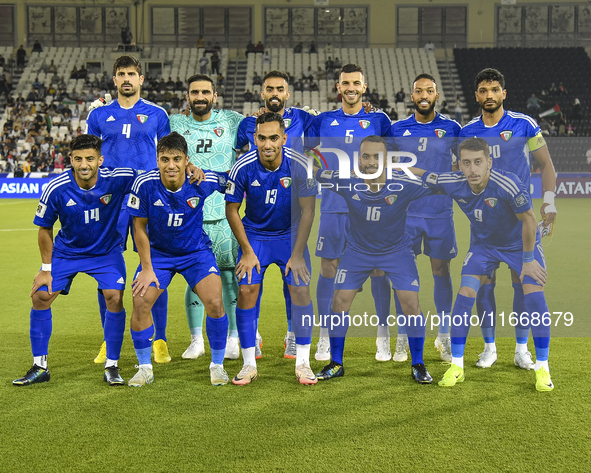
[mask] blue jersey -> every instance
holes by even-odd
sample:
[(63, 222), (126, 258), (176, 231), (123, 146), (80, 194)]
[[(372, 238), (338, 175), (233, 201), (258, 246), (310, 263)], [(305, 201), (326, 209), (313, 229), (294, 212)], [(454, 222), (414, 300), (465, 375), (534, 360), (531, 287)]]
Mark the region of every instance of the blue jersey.
[(87, 121), (86, 133), (101, 137), (103, 141), (102, 152), (104, 156), (104, 165), (111, 168), (126, 166), (143, 172), (156, 168), (156, 144), (159, 139), (169, 134), (170, 130), (168, 115), (164, 109), (149, 101), (141, 99), (132, 107), (126, 110), (115, 100), (104, 106), (96, 108), (88, 114)]
[(324, 192), (336, 192), (343, 197), (348, 209), (348, 215), (350, 224), (347, 236), (347, 248), (351, 247), (358, 252), (370, 255), (374, 255), (390, 253), (402, 247), (411, 247), (411, 241), (405, 229), (407, 210), (411, 202), (424, 196), (435, 193), (430, 189), (424, 188), (420, 179), (411, 179), (401, 172), (394, 171), (391, 179), (387, 179), (385, 184), (376, 192), (365, 190), (368, 186), (363, 180), (352, 176), (347, 179), (341, 178), (338, 171), (330, 171), (318, 170), (317, 179), (319, 183), (329, 183), (334, 186)]
[(191, 254), (198, 250), (211, 247), (211, 241), (202, 228), (203, 220), (203, 206), (207, 197), (216, 191), (223, 192), (225, 188), (227, 173), (206, 171), (206, 180), (199, 185), (189, 184), (189, 180), (185, 179), (183, 186), (176, 192), (169, 191), (162, 183), (159, 169), (155, 169), (138, 177), (133, 184), (127, 205), (131, 215), (135, 217), (148, 218), (148, 232), (152, 255), (165, 257), (170, 256), (181, 256)]
[(97, 183), (89, 190), (81, 189), (76, 182), (72, 170), (69, 170), (50, 182), (42, 194), (33, 224), (43, 227), (52, 227), (59, 217), (61, 228), (55, 238), (53, 251), (56, 256), (71, 258), (83, 256), (100, 256), (108, 254), (115, 250), (122, 253), (122, 235), (117, 229), (117, 222), (125, 196), (130, 190), (136, 174), (131, 168), (120, 168), (112, 170), (99, 167)]
[(301, 214), (301, 208), (299, 204), (299, 198), (316, 196), (316, 184), (314, 179), (307, 179), (307, 160), (303, 155), (283, 146), (281, 165), (274, 171), (269, 171), (261, 164), (257, 148), (246, 154), (237, 161), (230, 172), (225, 197), (227, 202), (241, 203), (246, 192), (246, 204), (245, 215), (242, 220), (248, 239), (261, 240), (289, 239), (296, 234)]
[[(417, 156), (417, 168), (438, 172), (452, 172), (452, 156), (456, 154), (457, 140), (461, 127), (457, 122), (444, 115), (437, 113), (435, 118), (431, 122), (423, 123), (417, 121), (414, 114), (393, 124), (391, 128), (391, 134), (394, 138), (395, 145), (399, 151), (411, 152)], [(449, 217), (453, 215), (453, 202), (450, 197), (443, 195), (429, 195), (411, 203), (408, 210), (408, 215), (413, 217), (434, 218)]]
[[(307, 144), (314, 146), (320, 144), (321, 148), (335, 148), (346, 152), (353, 164), (354, 152), (359, 152), (360, 143), (364, 137), (374, 135), (386, 137), (390, 135), (391, 119), (382, 111), (366, 113), (364, 109), (355, 114), (346, 114), (343, 109), (333, 111), (323, 112), (314, 119), (313, 125), (308, 132)], [(343, 198), (334, 193), (323, 194), (321, 209), (323, 213), (347, 213), (347, 206)], [(320, 151), (325, 162), (322, 167), (329, 170), (338, 170), (338, 163), (337, 156), (333, 153)]]
[(459, 136), (464, 138), (475, 137), (481, 138), (489, 142), (490, 156), (493, 160), (493, 169), (513, 172), (525, 184), (526, 190), (530, 191), (531, 152), (544, 146), (545, 142), (539, 126), (534, 119), (527, 115), (510, 111), (505, 111), (503, 116), (497, 124), (491, 127), (484, 125), (481, 117), (475, 118), (463, 127)]
[(429, 187), (439, 192), (445, 193), (454, 199), (471, 222), (471, 242), (508, 249), (522, 249), (522, 223), (515, 215), (528, 211), (531, 207), (530, 193), (526, 191), (525, 186), (515, 174), (508, 172), (492, 170), (490, 171), (490, 179), (485, 189), (477, 196), (471, 189), (466, 178), (461, 172), (449, 173), (425, 173), (422, 180)]
[[(303, 141), (304, 135), (313, 124), (314, 116), (301, 109), (295, 108), (284, 108), (283, 118), (286, 130), (285, 131), (288, 136), (286, 146), (289, 148), (294, 148), (302, 153), (303, 149)], [(243, 119), (239, 126), (238, 131), (237, 148), (241, 148), (249, 143), (251, 151), (256, 147), (254, 141), (254, 136), (256, 128), (256, 117), (251, 116)]]

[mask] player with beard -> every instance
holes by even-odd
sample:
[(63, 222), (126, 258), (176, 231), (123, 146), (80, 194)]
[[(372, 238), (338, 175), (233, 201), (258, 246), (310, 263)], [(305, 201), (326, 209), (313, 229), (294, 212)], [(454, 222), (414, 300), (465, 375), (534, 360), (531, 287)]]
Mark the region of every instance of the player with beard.
[[(516, 174), (530, 193), (531, 157), (535, 158), (541, 169), (544, 198), (540, 211), (546, 227), (552, 225), (557, 213), (555, 204), (556, 174), (548, 149), (540, 128), (533, 118), (525, 114), (504, 110), (503, 103), (506, 96), (505, 78), (498, 70), (487, 68), (478, 73), (474, 82), (476, 100), (482, 109), (482, 115), (472, 120), (461, 129), (460, 137), (476, 137), (483, 138), (488, 142), (494, 170), (508, 171)], [(519, 323), (515, 327), (516, 343), (514, 364), (523, 369), (532, 370), (535, 365), (527, 346), (530, 328)], [(494, 316), (485, 318), (481, 328), (486, 347), (475, 366), (483, 368), (491, 367), (497, 360), (494, 325), (490, 326), (487, 322), (496, 320)], [(481, 286), (476, 299), (477, 310), (480, 315), (485, 314), (496, 314), (496, 303), (494, 293), (496, 270), (492, 277)], [(512, 286), (514, 290), (513, 311), (518, 314), (525, 312), (523, 288), (518, 273), (511, 269)]]
[[(134, 57), (125, 55), (118, 58), (113, 65), (113, 80), (118, 92), (118, 97), (109, 103), (90, 111), (87, 118), (86, 134), (98, 135), (103, 140), (102, 151), (104, 158), (103, 165), (110, 168), (129, 167), (140, 172), (145, 172), (156, 168), (156, 141), (169, 134), (170, 130), (168, 116), (165, 110), (157, 105), (141, 98), (140, 93), (144, 80), (141, 63)], [(165, 334), (167, 311), (168, 292), (166, 290), (153, 307), (152, 312), (156, 329), (154, 346), (154, 360), (159, 363), (170, 361)], [(119, 219), (118, 227), (125, 244), (131, 225), (131, 218), (124, 203)], [(107, 309), (104, 297), (99, 290), (98, 298), (102, 324), (104, 328), (105, 313)], [(106, 359), (106, 344), (104, 341), (94, 363), (104, 363)]]
[[(287, 136), (287, 147), (303, 153), (303, 137), (312, 124), (314, 116), (304, 110), (292, 107), (285, 108), (286, 103), (290, 96), (288, 77), (286, 73), (275, 70), (269, 72), (264, 76), (263, 81), (261, 96), (265, 102), (265, 112), (274, 112), (279, 114), (283, 117)], [(291, 300), (287, 284), (284, 284), (283, 289), (286, 305), (287, 321), (288, 327), (284, 342), (285, 347), (284, 358), (296, 359), (296, 345), (295, 334), (291, 328)], [(245, 117), (239, 127), (238, 132), (237, 148), (241, 148), (249, 143), (251, 150), (256, 148), (255, 139), (256, 116)], [(256, 359), (261, 357), (260, 349), (262, 344), (262, 338), (257, 330)], [(260, 300), (262, 292), (262, 286), (259, 295), (259, 300), (257, 304), (257, 321), (260, 314)]]
[[(229, 110), (211, 110), (217, 99), (216, 86), (208, 75), (196, 74), (187, 79), (188, 88), (187, 97), (191, 112), (189, 116), (182, 114), (170, 116), (170, 128), (184, 137), (188, 145), (188, 155), (191, 162), (200, 168), (223, 172), (230, 171), (235, 161), (238, 126), (244, 117), (239, 113)], [(235, 316), (238, 285), (234, 274), (238, 248), (238, 244), (226, 220), (224, 195), (214, 192), (206, 200), (203, 209), (203, 229), (211, 240), (222, 282), (223, 305), (227, 313), (229, 325), (225, 357), (236, 360), (239, 356), (239, 342)], [(186, 359), (195, 359), (205, 354), (203, 332), (204, 306), (192, 287), (186, 286), (185, 303), (187, 318), (191, 334), (191, 344), (181, 356)]]
[[(451, 197), (444, 195), (429, 195), (412, 202), (409, 207), (406, 230), (411, 239), (415, 256), (422, 253), (429, 256), (434, 280), (434, 302), (441, 321), (435, 346), (440, 352), (441, 360), (451, 362), (450, 321), (450, 312), (452, 308), (453, 290), (450, 269), (450, 261), (458, 255), (453, 217), (453, 203)], [(394, 123), (391, 129), (397, 148), (401, 151), (414, 153), (417, 158), (417, 167), (442, 172), (452, 172), (452, 161), (461, 127), (457, 122), (435, 111), (435, 106), (439, 96), (435, 80), (430, 74), (420, 74), (413, 80), (411, 99), (415, 107), (415, 113), (407, 118)], [(397, 342), (393, 360), (398, 362), (406, 361), (408, 340), (405, 325), (399, 325)], [(403, 315), (402, 309), (396, 296), (396, 309), (398, 315)]]

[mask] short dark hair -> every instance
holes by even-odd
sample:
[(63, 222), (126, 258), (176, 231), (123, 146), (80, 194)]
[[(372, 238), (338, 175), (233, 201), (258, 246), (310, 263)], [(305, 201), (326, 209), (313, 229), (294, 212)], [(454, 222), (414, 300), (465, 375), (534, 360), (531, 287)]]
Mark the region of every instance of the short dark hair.
[(284, 79), (288, 84), (289, 82), (289, 76), (284, 72), (276, 70), (272, 70), (264, 75), (263, 80), (263, 84), (267, 79), (272, 78), (279, 78)]
[(133, 56), (125, 55), (117, 58), (113, 66), (113, 76), (116, 76), (117, 69), (128, 68), (132, 67), (136, 69), (137, 72), (141, 77), (142, 73), (142, 66), (140, 61)]
[(487, 158), (490, 154), (489, 145), (484, 139), (475, 137), (473, 138), (469, 138), (465, 140), (459, 145), (458, 150), (458, 159), (460, 159), (461, 151), (465, 150), (474, 151), (483, 151)]
[(171, 132), (170, 134), (160, 138), (157, 144), (157, 155), (158, 155), (165, 150), (175, 150), (182, 151), (186, 156), (188, 153), (188, 148), (187, 143), (184, 137), (177, 132)]
[(413, 89), (414, 89), (414, 84), (418, 81), (422, 79), (427, 79), (433, 82), (437, 88), (437, 83), (435, 79), (432, 75), (426, 73), (422, 73), (417, 76), (411, 84)]
[(211, 83), (212, 88), (214, 95), (216, 92), (216, 88), (215, 84), (211, 78), (207, 75), (203, 74), (197, 74), (190, 76), (187, 80), (187, 92), (188, 90), (189, 92), (191, 83), (199, 81), (206, 81), (210, 83)]
[(349, 73), (360, 72), (363, 76), (364, 74), (363, 69), (359, 65), (353, 64), (345, 64), (341, 69), (339, 73), (339, 78), (340, 80), (340, 75), (344, 73)]
[(360, 150), (362, 145), (366, 142), (381, 143), (387, 151), (388, 149), (388, 145), (385, 139), (382, 137), (375, 135), (369, 135), (362, 140), (360, 144)]
[(479, 84), (483, 82), (489, 82), (498, 81), (502, 89), (505, 89), (505, 79), (501, 72), (495, 69), (491, 68), (486, 68), (479, 72), (476, 76), (474, 80), (474, 91), (478, 90)]
[(282, 131), (286, 130), (284, 122), (282, 115), (275, 112), (266, 112), (259, 116), (256, 120), (255, 128), (260, 124), (274, 122), (278, 122)]
[(87, 134), (83, 134), (73, 138), (70, 142), (69, 147), (71, 151), (88, 149), (92, 149), (98, 152), (99, 155), (101, 155), (101, 149), (103, 141), (100, 137), (93, 135)]

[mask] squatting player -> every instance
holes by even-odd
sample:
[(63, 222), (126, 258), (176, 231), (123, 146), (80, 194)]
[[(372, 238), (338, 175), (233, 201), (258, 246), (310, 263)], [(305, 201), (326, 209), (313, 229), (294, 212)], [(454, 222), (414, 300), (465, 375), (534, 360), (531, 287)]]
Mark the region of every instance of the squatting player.
[(393, 173), (391, 180), (386, 178), (385, 161), (388, 149), (386, 141), (378, 136), (368, 136), (361, 141), (359, 156), (359, 170), (368, 177), (362, 179), (356, 176), (341, 176), (338, 171), (317, 170), (317, 181), (326, 186), (326, 191), (338, 193), (346, 203), (350, 222), (345, 249), (336, 272), (335, 289), (330, 315), (325, 323), (329, 325), (331, 362), (315, 375), (319, 380), (326, 380), (344, 375), (343, 356), (345, 337), (350, 321), (349, 310), (356, 295), (370, 275), (378, 271), (384, 272), (392, 286), (396, 291), (406, 319), (408, 337), (412, 360), (411, 374), (418, 383), (429, 384), (433, 380), (423, 362), (423, 349), (426, 330), (425, 321), (420, 308), (418, 294), (420, 282), (411, 240), (405, 229), (408, 208), (412, 201), (433, 193), (430, 189), (424, 189), (420, 180), (411, 178), (400, 172)]
[[(287, 136), (286, 146), (303, 154), (303, 139), (313, 122), (314, 116), (304, 110), (292, 107), (285, 108), (286, 103), (290, 96), (288, 75), (280, 71), (274, 70), (267, 73), (263, 78), (261, 96), (265, 103), (265, 112), (272, 112), (280, 114), (283, 118)], [(296, 358), (296, 350), (295, 335), (291, 327), (291, 300), (288, 287), (284, 283), (283, 288), (286, 304), (288, 331), (284, 339), (285, 348), (284, 357), (292, 359)], [(255, 140), (256, 116), (245, 117), (240, 124), (238, 132), (237, 149), (249, 144), (252, 151), (256, 146)], [(257, 330), (257, 342), (256, 346), (257, 358), (260, 358), (260, 346), (263, 340)], [(260, 300), (263, 291), (261, 287), (257, 304), (257, 321), (260, 314)]]
[[(244, 365), (232, 382), (238, 385), (248, 384), (258, 376), (255, 354), (257, 302), (261, 284), (268, 266), (274, 263), (281, 269), (283, 278), (288, 285), (292, 302), (292, 325), (296, 340), (296, 377), (302, 385), (314, 384), (318, 381), (310, 367), (309, 358), (312, 330), (312, 319), (314, 312), (309, 290), (311, 266), (307, 243), (314, 216), (316, 185), (313, 179), (307, 180), (306, 157), (284, 146), (287, 139), (283, 119), (278, 113), (269, 112), (257, 117), (255, 140), (257, 148), (240, 158), (231, 170), (225, 196), (227, 219), (240, 245), (236, 272), (240, 285), (236, 314)], [(240, 220), (239, 209), (246, 193), (245, 217)]]
[[(191, 162), (201, 168), (215, 171), (226, 172), (230, 170), (235, 161), (238, 126), (244, 117), (239, 113), (228, 110), (212, 110), (214, 104), (217, 100), (216, 88), (211, 78), (206, 75), (196, 74), (187, 79), (187, 98), (191, 112), (189, 116), (178, 114), (170, 117), (170, 128), (185, 137), (188, 147), (188, 155)], [(208, 197), (203, 208), (203, 228), (211, 240), (222, 282), (223, 304), (228, 317), (229, 327), (225, 358), (237, 359), (239, 355), (239, 344), (235, 313), (238, 285), (235, 276), (235, 269), (238, 244), (226, 220), (224, 199), (222, 194), (216, 192)], [(202, 328), (204, 317), (204, 306), (189, 284), (185, 293), (185, 303), (187, 318), (191, 334), (191, 343), (181, 357), (187, 359), (195, 359), (205, 354)]]
[[(82, 135), (73, 139), (70, 144), (72, 168), (50, 182), (41, 197), (33, 222), (40, 227), (38, 241), (42, 262), (41, 271), (35, 276), (31, 294), (33, 305), (30, 316), (30, 334), (34, 365), (23, 377), (13, 381), (13, 385), (20, 386), (49, 381), (50, 375), (47, 365), (48, 345), (52, 330), (52, 314), (51, 305), (60, 293), (68, 294), (74, 277), (80, 272), (88, 274), (95, 279), (106, 300), (106, 311), (104, 325), (104, 339), (106, 343), (106, 357), (104, 380), (111, 385), (124, 385), (117, 364), (121, 351), (125, 327), (125, 312), (123, 305), (126, 271), (122, 250), (122, 238), (117, 228), (120, 210), (126, 194), (130, 191), (135, 175), (131, 168), (110, 169), (102, 168), (101, 139), (93, 135)], [(61, 228), (53, 242), (53, 226), (59, 217)]]
[(151, 348), (154, 329), (150, 314), (153, 305), (167, 287), (176, 273), (181, 273), (187, 282), (199, 296), (208, 314), (206, 328), (211, 350), (210, 378), (213, 385), (227, 385), (228, 378), (223, 366), (228, 326), (228, 319), (223, 309), (221, 281), (209, 238), (202, 228), (204, 200), (215, 191), (224, 192), (227, 173), (206, 172), (206, 181), (198, 185), (189, 183), (184, 173), (189, 162), (186, 140), (179, 134), (174, 132), (158, 140), (157, 151), (158, 168), (136, 178), (129, 196), (128, 207), (134, 223), (134, 239), (140, 258), (140, 262), (133, 285), (133, 312), (130, 325), (132, 338), (138, 361), (138, 373), (128, 382), (129, 386), (140, 387), (153, 381), (153, 371), (151, 361)]
[[(102, 137), (103, 143), (104, 165), (109, 168), (129, 167), (142, 173), (156, 168), (156, 141), (170, 132), (168, 116), (165, 110), (153, 103), (141, 98), (140, 93), (144, 78), (141, 64), (135, 57), (124, 55), (116, 60), (113, 67), (113, 80), (118, 92), (117, 99), (101, 107), (92, 110), (88, 115), (86, 133)], [(156, 328), (155, 345), (155, 362), (170, 362), (167, 348), (165, 332), (167, 313), (167, 293), (158, 300), (153, 312)], [(125, 201), (118, 227), (123, 237), (124, 249), (131, 224), (131, 218), (125, 209)], [(98, 298), (102, 321), (104, 326), (105, 301), (99, 290)], [(104, 362), (105, 352), (105, 342), (94, 362), (99, 363)]]
[[(317, 150), (326, 162), (328, 171), (338, 169), (337, 156), (332, 152), (323, 152), (324, 148), (338, 149), (345, 152), (352, 159), (354, 151), (358, 151), (361, 140), (369, 135), (389, 136), (391, 124), (389, 117), (381, 111), (369, 113), (363, 108), (362, 97), (367, 88), (362, 67), (354, 64), (346, 64), (340, 71), (337, 87), (342, 96), (342, 109), (325, 112), (318, 115), (308, 133), (311, 145), (316, 146), (320, 140), (320, 146)], [(321, 257), (321, 267), (317, 287), (317, 305), (319, 314), (331, 314), (330, 304), (333, 297), (336, 270), (344, 249), (348, 225), (347, 206), (342, 196), (332, 192), (323, 194), (321, 202), (321, 214), (315, 255)], [(389, 332), (385, 321), (390, 312), (390, 286), (387, 278), (376, 274), (371, 277), (372, 291), (381, 325), (378, 330), (376, 359), (387, 362), (391, 357), (389, 342)], [(320, 331), (320, 337), (315, 358), (320, 361), (330, 360), (328, 329), (323, 326)]]
[[(542, 170), (542, 182), (544, 190), (544, 202), (540, 211), (546, 225), (550, 224), (555, 218), (557, 212), (555, 204), (556, 173), (546, 144), (539, 127), (533, 118), (520, 113), (504, 110), (503, 103), (506, 96), (505, 77), (496, 69), (483, 69), (476, 77), (474, 83), (476, 99), (482, 110), (482, 115), (468, 123), (460, 132), (460, 137), (478, 137), (486, 139), (489, 145), (494, 169), (514, 172), (525, 185), (526, 190), (530, 193), (530, 179), (531, 157), (535, 158)], [(478, 367), (487, 368), (496, 363), (497, 357), (495, 341), (495, 327), (487, 322), (494, 322), (494, 318), (486, 318), (482, 331), (486, 347), (476, 363)], [(534, 365), (527, 344), (529, 329), (519, 324), (515, 326), (516, 343), (514, 364), (524, 369), (533, 369)], [(478, 294), (476, 303), (478, 313), (496, 314), (496, 303), (494, 293), (496, 271), (492, 278), (483, 284)], [(518, 272), (511, 269), (511, 275), (514, 292), (513, 311), (520, 314), (524, 311), (524, 295)]]
[[(554, 388), (549, 373), (548, 358), (550, 335), (550, 324), (549, 313), (543, 290), (547, 275), (545, 259), (528, 189), (514, 173), (493, 169), (493, 159), (489, 154), (489, 143), (479, 138), (470, 138), (460, 143), (458, 160), (461, 173), (440, 173), (425, 171), (416, 172), (428, 187), (451, 196), (470, 220), (471, 226), (471, 243), (463, 264), (461, 286), (454, 305), (451, 329), (452, 364), (439, 383), (440, 386), (452, 386), (464, 380), (464, 350), (470, 326), (470, 318), (478, 290), (503, 261), (520, 277), (524, 295), (524, 310), (519, 317), (527, 320), (526, 327), (531, 325), (536, 351), (536, 390), (541, 391), (550, 391)], [(492, 318), (495, 314), (478, 314), (479, 319)]]
[[(453, 202), (450, 197), (442, 195), (429, 195), (410, 203), (406, 225), (406, 229), (412, 241), (415, 255), (423, 253), (429, 256), (434, 280), (434, 300), (438, 314), (442, 321), (435, 343), (443, 361), (451, 362), (451, 350), (449, 334), (449, 315), (452, 307), (453, 291), (450, 269), (450, 261), (457, 256), (457, 248), (453, 215)], [(430, 74), (420, 74), (413, 80), (411, 98), (415, 108), (414, 114), (393, 124), (391, 130), (397, 149), (417, 155), (417, 167), (443, 172), (451, 171), (456, 142), (461, 126), (453, 120), (435, 111), (435, 106), (439, 96), (435, 80)], [(396, 350), (393, 356), (394, 361), (405, 361), (407, 357), (406, 347), (407, 343), (405, 325), (399, 325)], [(401, 313), (397, 301), (397, 314)]]

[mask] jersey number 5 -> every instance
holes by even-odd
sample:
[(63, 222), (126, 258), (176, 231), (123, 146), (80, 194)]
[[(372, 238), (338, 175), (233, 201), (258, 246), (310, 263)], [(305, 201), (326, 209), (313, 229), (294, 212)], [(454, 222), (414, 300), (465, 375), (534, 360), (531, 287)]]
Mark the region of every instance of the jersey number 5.
[(196, 149), (196, 153), (207, 153), (209, 152), (212, 145), (212, 140), (210, 139), (199, 139), (197, 143)]

